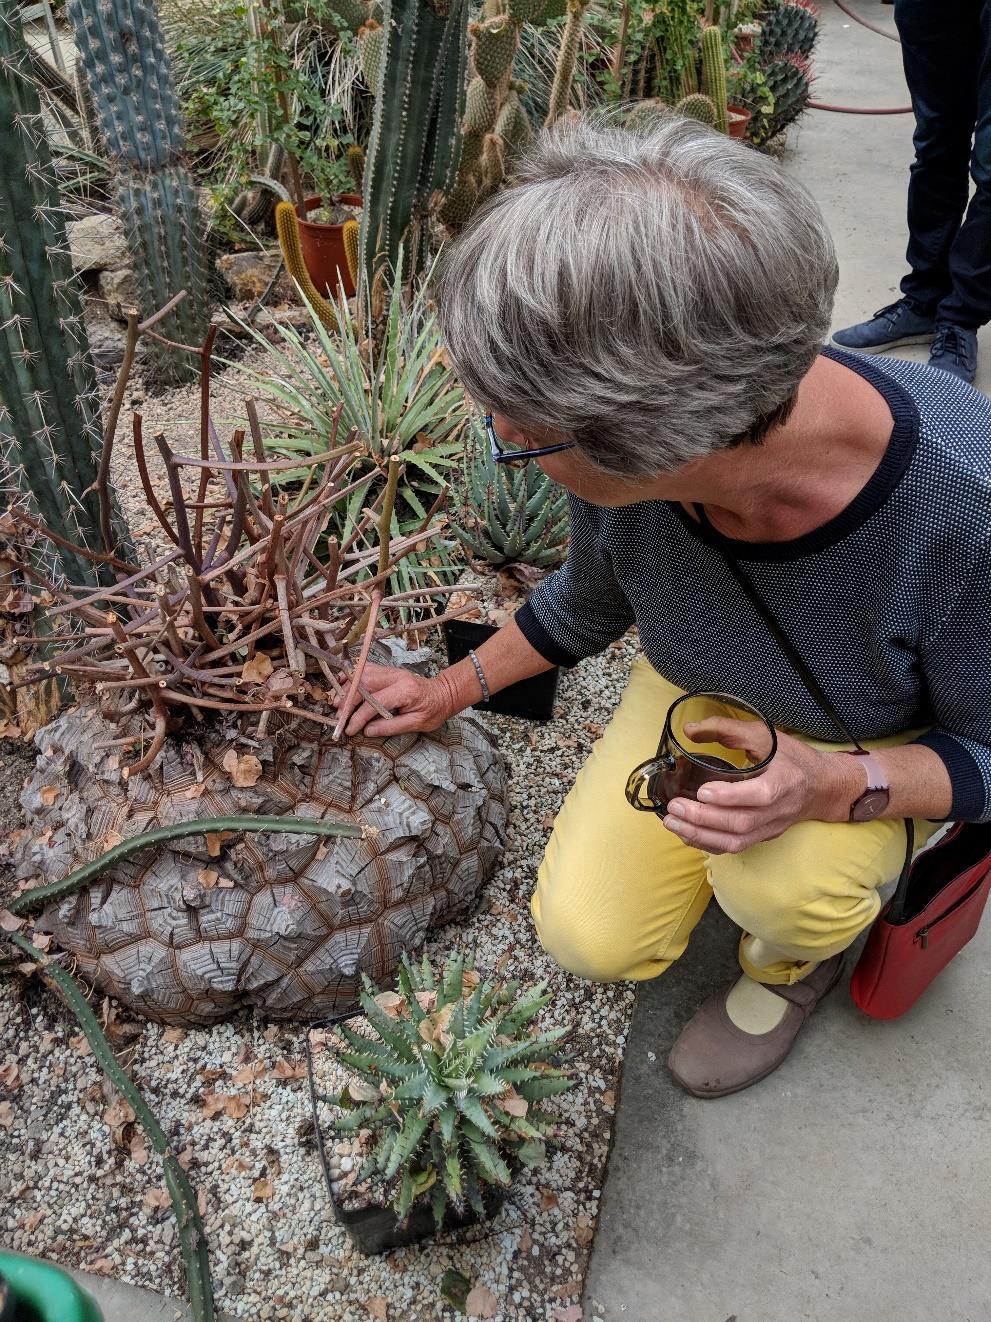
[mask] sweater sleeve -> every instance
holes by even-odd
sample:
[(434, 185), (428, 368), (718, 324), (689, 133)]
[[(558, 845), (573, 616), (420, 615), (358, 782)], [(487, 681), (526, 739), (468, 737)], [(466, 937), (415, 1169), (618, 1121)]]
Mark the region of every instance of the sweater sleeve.
[(601, 510), (574, 496), (570, 496), (571, 538), (566, 563), (538, 585), (528, 602), (515, 616), (516, 622), (531, 645), (550, 663), (570, 666), (601, 651), (624, 634), (635, 621), (634, 613), (613, 572), (610, 556), (602, 543)]
[(991, 821), (991, 548), (987, 543), (980, 549), (973, 570), (943, 618), (935, 636), (922, 647), (921, 661), (936, 725), (915, 741), (929, 747), (939, 755), (947, 767), (953, 787), (953, 800), (949, 820)]

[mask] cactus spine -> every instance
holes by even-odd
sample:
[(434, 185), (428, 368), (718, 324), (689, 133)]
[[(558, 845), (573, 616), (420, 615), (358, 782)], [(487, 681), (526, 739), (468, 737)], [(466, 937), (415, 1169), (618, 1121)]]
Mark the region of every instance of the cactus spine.
[[(158, 328), (164, 337), (188, 344), (200, 344), (209, 325), (208, 266), (204, 237), (205, 227), (195, 186), (182, 160), (183, 144), (180, 114), (158, 17), (152, 0), (69, 0), (68, 9), (85, 74), (97, 113), (104, 145), (115, 173), (117, 200), (134, 264), (142, 312), (147, 316), (184, 288), (188, 295)], [(189, 380), (198, 370), (195, 358), (150, 341), (153, 371), (160, 382)]]
[(372, 289), (376, 272), (383, 268), (397, 270), (400, 247), (405, 244), (405, 264), (410, 275), (415, 274), (423, 260), (422, 228), (428, 216), (441, 205), (446, 194), (454, 187), (459, 164), (466, 81), (468, 0), (385, 0), (383, 21), (384, 41), (372, 129), (365, 160), (361, 238), (362, 270)]
[(568, 15), (559, 49), (545, 126), (549, 127), (566, 112), (569, 107), (576, 63), (580, 45), (585, 13), (589, 0), (568, 0)]
[[(97, 381), (83, 320), (81, 300), (72, 269), (62, 211), (36, 90), (20, 68), (25, 58), (18, 9), (5, 2), (0, 10), (0, 474), (17, 490), (29, 493), (43, 522), (65, 539), (99, 549), (99, 503), (91, 488), (97, 476), (96, 449), (100, 441)], [(62, 550), (61, 570), (71, 582), (96, 584), (93, 566), (84, 558)]]
[(701, 46), (702, 54), (702, 82), (704, 92), (714, 104), (716, 115), (715, 127), (725, 134), (728, 130), (726, 72), (721, 28), (713, 25), (703, 29)]

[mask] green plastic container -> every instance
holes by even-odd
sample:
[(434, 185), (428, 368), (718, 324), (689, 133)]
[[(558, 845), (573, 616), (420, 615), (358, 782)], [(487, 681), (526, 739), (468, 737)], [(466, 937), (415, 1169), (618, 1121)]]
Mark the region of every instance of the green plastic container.
[(104, 1322), (102, 1314), (90, 1296), (78, 1286), (66, 1272), (48, 1262), (18, 1254), (0, 1251), (0, 1322)]

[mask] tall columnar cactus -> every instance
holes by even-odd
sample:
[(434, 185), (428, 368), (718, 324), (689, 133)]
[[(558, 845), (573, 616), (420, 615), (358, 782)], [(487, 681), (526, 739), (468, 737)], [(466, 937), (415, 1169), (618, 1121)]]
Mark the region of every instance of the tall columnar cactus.
[(589, 0), (568, 0), (568, 15), (562, 37), (557, 59), (546, 121), (547, 126), (553, 125), (569, 108), (576, 64), (580, 46), (585, 14)]
[[(98, 501), (91, 489), (97, 475), (96, 449), (100, 440), (97, 382), (83, 320), (80, 296), (72, 271), (63, 215), (37, 95), (32, 84), (18, 72), (25, 53), (17, 5), (0, 0), (0, 466), (12, 486), (31, 498), (45, 524), (61, 536), (96, 549), (100, 546)], [(95, 583), (93, 564), (68, 549), (61, 552), (61, 570), (72, 583)]]
[(726, 72), (722, 33), (718, 26), (712, 25), (703, 30), (701, 43), (702, 59), (702, 79), (703, 91), (711, 100), (715, 106), (716, 118), (715, 126), (723, 133), (728, 133)]
[(413, 275), (422, 261), (421, 229), (429, 214), (439, 208), (445, 195), (455, 186), (461, 151), (461, 122), (464, 111), (467, 58), (468, 0), (385, 0), (382, 28), (384, 35), (381, 63), (374, 86), (376, 100), (372, 131), (365, 159), (361, 243), (363, 273), (371, 283), (380, 268), (396, 269), (401, 245), (405, 245), (407, 271)]
[[(69, 0), (68, 7), (81, 59), (97, 112), (103, 141), (115, 173), (117, 199), (137, 277), (141, 310), (146, 315), (164, 305), (182, 288), (188, 295), (156, 329), (168, 339), (194, 345), (202, 342), (210, 316), (205, 225), (193, 181), (184, 163), (181, 118), (154, 0)], [(150, 340), (154, 372), (161, 382), (184, 380), (196, 372), (196, 359)]]

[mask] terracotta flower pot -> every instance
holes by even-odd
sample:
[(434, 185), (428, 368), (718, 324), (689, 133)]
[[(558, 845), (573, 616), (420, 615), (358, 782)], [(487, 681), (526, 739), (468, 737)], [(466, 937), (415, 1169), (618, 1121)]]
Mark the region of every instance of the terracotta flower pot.
[[(343, 238), (344, 223), (330, 224), (300, 219), (298, 223), (303, 257), (310, 276), (319, 291), (325, 295), (329, 289), (331, 298), (336, 298), (339, 281), (348, 297), (353, 297), (356, 291), (347, 261)], [(362, 206), (362, 197), (355, 194), (342, 194), (333, 201), (348, 206)], [(321, 196), (310, 196), (304, 203), (307, 212), (315, 210), (324, 204)]]
[(731, 138), (746, 139), (748, 125), (751, 118), (751, 112), (737, 106), (727, 106), (728, 126), (728, 133)]

